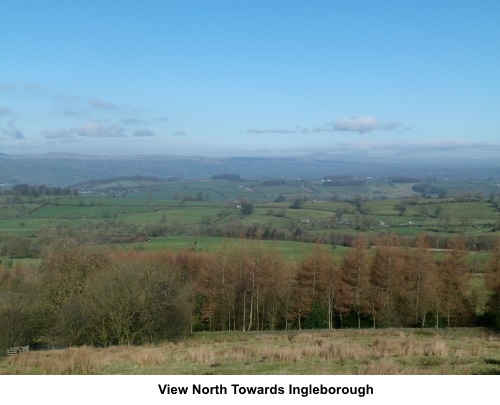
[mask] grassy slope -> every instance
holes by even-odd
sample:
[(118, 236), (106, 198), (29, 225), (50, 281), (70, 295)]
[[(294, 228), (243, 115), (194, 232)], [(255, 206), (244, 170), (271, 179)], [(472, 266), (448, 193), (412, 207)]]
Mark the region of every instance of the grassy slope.
[(307, 375), (336, 374), (354, 375), (359, 374), (500, 374), (500, 337), (482, 329), (463, 329), (425, 330), (393, 329), (387, 330), (336, 330), (284, 332), (280, 333), (250, 332), (234, 332), (198, 333), (176, 343), (166, 343), (156, 346), (131, 347), (127, 346), (98, 349), (86, 347), (24, 353), (15, 357), (0, 359), (0, 374), (146, 374), (169, 375), (200, 375), (209, 374), (232, 375), (296, 374)]

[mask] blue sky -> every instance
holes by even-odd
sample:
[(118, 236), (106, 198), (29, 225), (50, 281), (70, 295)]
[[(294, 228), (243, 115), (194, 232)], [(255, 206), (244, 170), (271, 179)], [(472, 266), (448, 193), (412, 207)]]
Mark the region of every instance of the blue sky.
[(163, 154), (220, 156), (301, 155), (315, 152), (364, 154), (383, 157), (402, 156), (493, 158), (500, 156), (500, 1), (395, 0), (295, 1), (266, 0), (198, 1), (1, 0), (0, 25), (0, 153), (64, 152), (98, 154)]

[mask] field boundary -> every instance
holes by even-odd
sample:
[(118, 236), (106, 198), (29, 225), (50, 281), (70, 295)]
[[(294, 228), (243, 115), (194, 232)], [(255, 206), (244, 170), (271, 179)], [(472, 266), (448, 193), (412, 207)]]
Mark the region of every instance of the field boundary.
[(14, 356), (20, 353), (24, 352), (28, 352), (30, 347), (27, 345), (25, 346), (20, 347), (16, 347), (8, 348), (7, 350), (7, 354), (10, 358), (10, 356)]

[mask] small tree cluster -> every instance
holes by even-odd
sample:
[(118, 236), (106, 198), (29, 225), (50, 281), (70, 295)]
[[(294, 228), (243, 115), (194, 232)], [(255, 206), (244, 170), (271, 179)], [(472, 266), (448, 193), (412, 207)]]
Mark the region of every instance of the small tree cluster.
[(0, 346), (19, 345), (36, 342), (47, 342), (64, 345), (98, 344), (104, 346), (111, 344), (150, 343), (174, 338), (187, 331), (189, 318), (185, 310), (186, 304), (180, 271), (160, 255), (129, 256), (110, 252), (96, 245), (80, 245), (62, 241), (44, 250), (41, 267), (32, 270), (23, 277), (24, 282), (9, 286), (5, 282), (5, 275), (2, 284), (9, 291), (1, 294), (3, 299), (0, 306)]
[(70, 188), (52, 187), (44, 186), (46, 185), (31, 186), (27, 184), (15, 184), (10, 191), (5, 192), (14, 195), (36, 197), (50, 195), (78, 195), (78, 191)]

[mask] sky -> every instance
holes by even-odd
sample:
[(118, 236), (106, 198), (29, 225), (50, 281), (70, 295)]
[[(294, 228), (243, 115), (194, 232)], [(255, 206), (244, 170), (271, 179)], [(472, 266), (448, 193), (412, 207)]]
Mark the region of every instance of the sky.
[(110, 155), (155, 154), (217, 156), (296, 156), (317, 153), (436, 158), (453, 157), (479, 159), (500, 157), (500, 1), (496, 0), (391, 0), (284, 0), (203, 0), (127, 0), (0, 0), (0, 153), (15, 154), (58, 152)]

